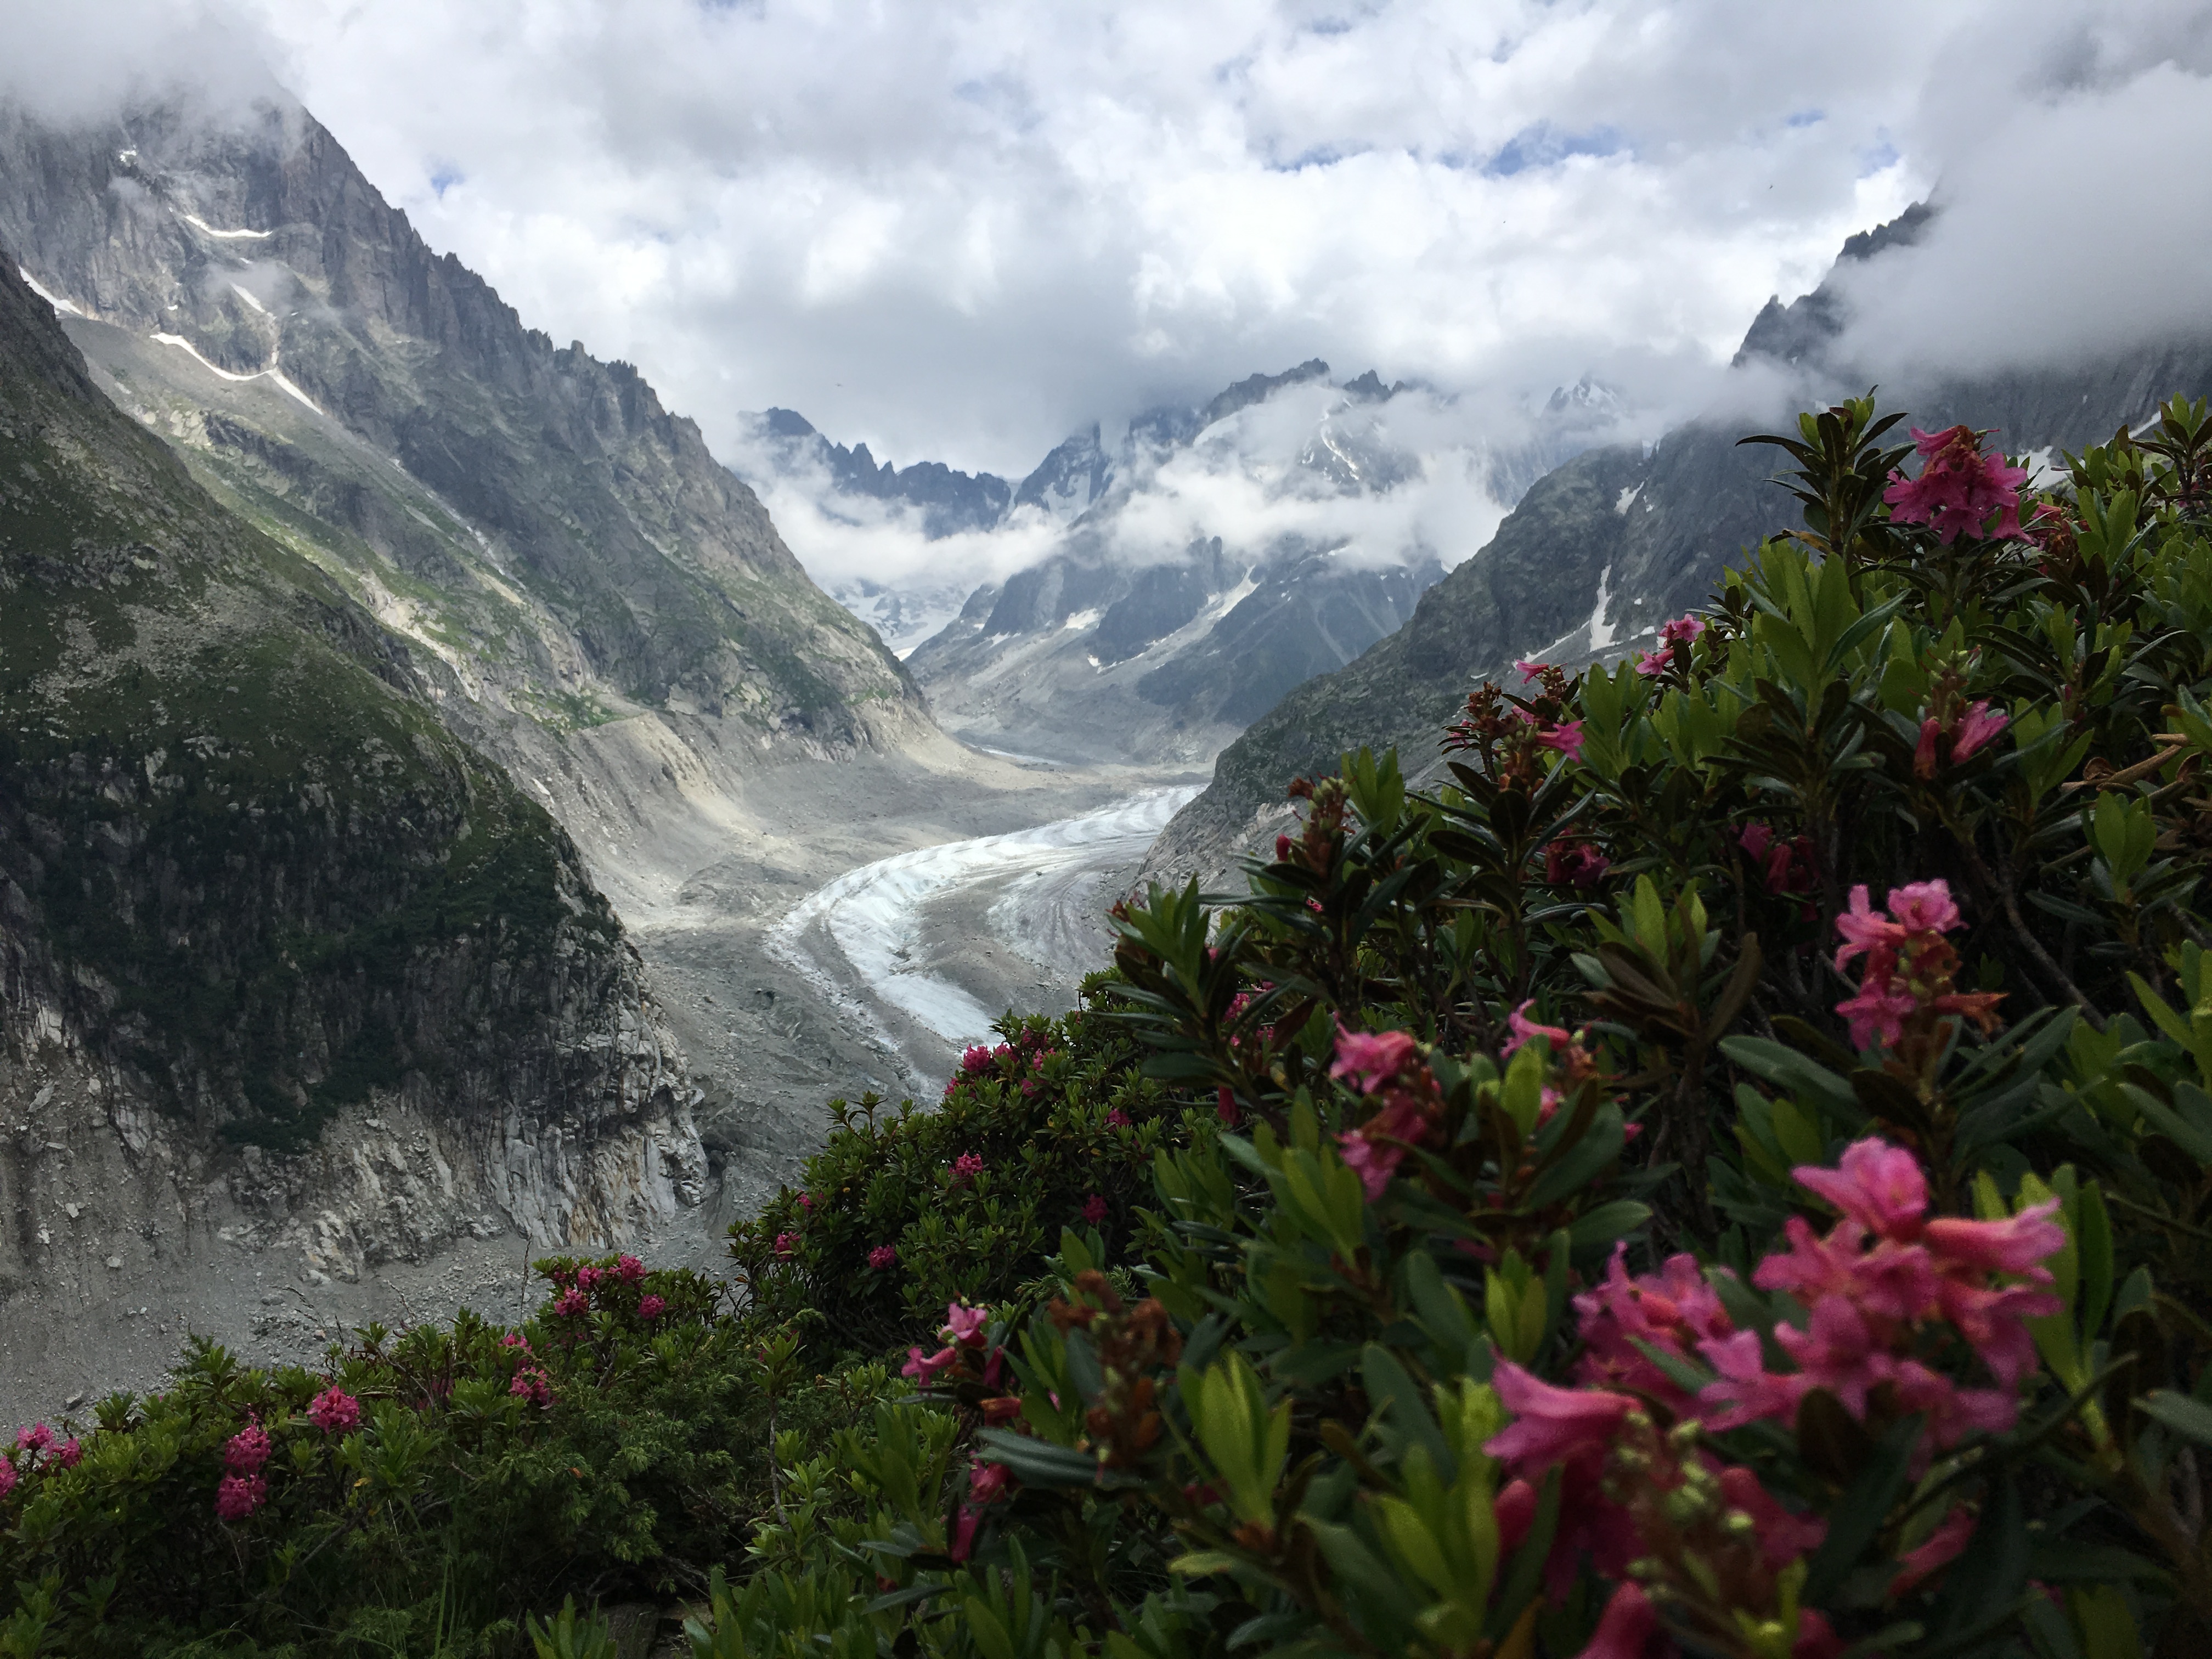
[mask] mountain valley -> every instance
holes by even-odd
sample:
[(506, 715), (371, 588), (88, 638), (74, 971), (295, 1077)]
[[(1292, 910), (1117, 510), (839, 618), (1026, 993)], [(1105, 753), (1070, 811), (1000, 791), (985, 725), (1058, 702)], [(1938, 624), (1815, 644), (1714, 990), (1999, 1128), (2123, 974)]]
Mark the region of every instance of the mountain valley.
[[(771, 950), (773, 921), (822, 883), (884, 856), (1081, 813), (1166, 781), (1158, 769), (1021, 765), (948, 741), (898, 659), (807, 579), (758, 502), (633, 371), (531, 332), (479, 278), (427, 249), (304, 111), (266, 108), (240, 125), (156, 107), (103, 131), (58, 131), (0, 112), (0, 248), (5, 248), (0, 632), (0, 1106), (12, 1133), (0, 1176), (18, 1225), (0, 1262), (0, 1373), (19, 1412), (159, 1376), (189, 1328), (259, 1360), (303, 1357), (365, 1318), (399, 1323), (523, 1296), (532, 1253), (624, 1243), (716, 1267), (720, 1224), (751, 1208), (818, 1139), (833, 1095), (934, 1089), (957, 1047), (934, 1030), (885, 1034)], [(1024, 1005), (1068, 989), (1018, 954), (970, 963), (966, 982)]]
[[(997, 1009), (1059, 1010), (1108, 949), (1104, 906), (1150, 878), (1224, 885), (1293, 817), (1284, 788), (1360, 745), (1400, 744), (1415, 775), (1473, 683), (1530, 653), (1571, 665), (1637, 651), (1784, 514), (1771, 453), (1736, 447), (1744, 422), (1717, 414), (1644, 442), (1622, 398), (1590, 380), (1502, 413), (1313, 360), (1061, 441), (1022, 479), (883, 461), (775, 408), (725, 465), (634, 369), (537, 333), (457, 259), (434, 254), (302, 109), (217, 122), (160, 106), (94, 131), (0, 122), (0, 1182), (18, 1224), (0, 1251), (0, 1378), (36, 1403), (158, 1375), (188, 1328), (262, 1359), (300, 1356), (363, 1318), (408, 1321), (522, 1296), (531, 1252), (627, 1242), (667, 1262), (718, 1267), (722, 1225), (753, 1213), (817, 1144), (832, 1097), (930, 1097)], [(1921, 422), (1997, 423), (2015, 449), (2078, 447), (2145, 414), (2159, 394), (2212, 391), (2212, 349), (2185, 341), (2087, 371), (2040, 370), (1899, 391)], [(1815, 398), (1855, 386), (1838, 290), (1826, 284), (1751, 325), (1738, 374)], [(1919, 214), (1851, 240), (1844, 262), (1911, 245)]]

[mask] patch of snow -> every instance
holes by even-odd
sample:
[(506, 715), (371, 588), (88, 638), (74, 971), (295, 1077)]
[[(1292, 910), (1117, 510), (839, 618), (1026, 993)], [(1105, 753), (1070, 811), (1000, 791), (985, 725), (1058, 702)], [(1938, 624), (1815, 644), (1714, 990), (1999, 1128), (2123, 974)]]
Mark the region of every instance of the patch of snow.
[(270, 314), (266, 307), (242, 285), (233, 282), (230, 285), (234, 292), (254, 310), (265, 315)]
[(1068, 631), (1080, 631), (1095, 626), (1103, 616), (1103, 610), (1094, 608), (1072, 613), (1063, 624), (1063, 629)]
[(58, 314), (64, 314), (82, 317), (84, 313), (72, 303), (53, 294), (39, 283), (27, 270), (19, 265), (18, 270), (22, 280), (39, 297), (46, 301)]
[(185, 212), (180, 216), (206, 234), (220, 240), (262, 240), (272, 236), (271, 232), (246, 229), (222, 229), (210, 225), (196, 215)]
[(1609, 600), (1610, 563), (1601, 574), (1595, 606), (1588, 626), (1589, 648), (1594, 652), (1605, 650), (1613, 643), (1617, 634), (1616, 628), (1604, 620)]
[(1644, 486), (1640, 483), (1622, 489), (1616, 503), (1615, 511), (1618, 515), (1626, 516)]
[(242, 374), (224, 370), (209, 362), (189, 340), (181, 336), (157, 331), (150, 337), (155, 342), (181, 349), (209, 371), (226, 381), (245, 383), (265, 379), (319, 416), (322, 412), (306, 393), (273, 367), (253, 374)]

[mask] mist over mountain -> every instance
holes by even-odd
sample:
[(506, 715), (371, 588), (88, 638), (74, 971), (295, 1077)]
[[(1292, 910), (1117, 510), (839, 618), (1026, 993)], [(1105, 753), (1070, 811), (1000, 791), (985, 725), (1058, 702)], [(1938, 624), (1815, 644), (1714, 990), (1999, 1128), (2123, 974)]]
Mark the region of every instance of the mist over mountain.
[(1562, 389), (1535, 408), (1384, 383), (1371, 369), (1339, 385), (1322, 359), (1244, 378), (1201, 404), (1157, 406), (1128, 421), (1109, 442), (1096, 423), (1057, 443), (1018, 484), (924, 462), (897, 469), (828, 440), (789, 410), (752, 417), (753, 441), (733, 464), (768, 500), (810, 571), (903, 655), (947, 727), (986, 745), (1047, 756), (1205, 758), (1304, 678), (1340, 665), (1404, 620), (1419, 593), (1469, 552), (1534, 478), (1565, 458), (1633, 427), (1626, 400), (1593, 381)]
[[(1864, 392), (1873, 379), (1858, 343), (1881, 335), (1886, 264), (1914, 259), (1938, 235), (1947, 211), (1940, 204), (1917, 204), (1899, 217), (1849, 239), (1821, 284), (1786, 304), (1776, 296), (1754, 318), (1710, 411), (1645, 444), (1597, 444), (1536, 480), (1485, 547), (1424, 594), (1409, 622), (1344, 668), (1301, 684), (1223, 750), (1212, 784), (1170, 822), (1147, 860), (1148, 876), (1229, 880), (1236, 857), (1261, 847), (1291, 816), (1282, 793), (1292, 778), (1331, 771), (1346, 750), (1398, 745), (1412, 775), (1431, 766), (1443, 726), (1474, 684), (1528, 657), (1576, 665), (1649, 648), (1660, 623), (1708, 599), (1723, 569), (1758, 541), (1797, 523), (1795, 505), (1776, 484), (1776, 451), (1737, 443), (1745, 434), (1787, 426), (1796, 410)], [(1996, 442), (2039, 467), (2150, 417), (2163, 396), (2212, 396), (2212, 323), (2145, 331), (2126, 348), (2087, 362), (2051, 362), (2046, 348), (2032, 343), (2018, 365), (1962, 371), (1939, 360), (1879, 387), (1881, 407), (1905, 410), (1927, 430), (1963, 422), (1997, 431)]]

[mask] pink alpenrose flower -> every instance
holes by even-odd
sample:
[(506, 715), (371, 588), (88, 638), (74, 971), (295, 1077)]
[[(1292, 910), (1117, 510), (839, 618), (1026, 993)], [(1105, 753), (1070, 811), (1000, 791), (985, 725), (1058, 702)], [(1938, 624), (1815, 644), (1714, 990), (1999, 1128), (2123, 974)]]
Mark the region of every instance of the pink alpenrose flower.
[(1571, 762), (1578, 762), (1581, 758), (1583, 744), (1583, 721), (1578, 720), (1543, 726), (1538, 732), (1537, 740), (1540, 746), (1555, 750)]
[(946, 1346), (933, 1355), (925, 1355), (919, 1345), (909, 1347), (908, 1362), (902, 1368), (902, 1375), (916, 1379), (921, 1387), (929, 1388), (939, 1372), (951, 1368), (958, 1360), (956, 1348)]
[(981, 1345), (988, 1324), (989, 1310), (988, 1306), (972, 1306), (960, 1303), (948, 1304), (946, 1322), (940, 1333), (948, 1341), (965, 1346)]
[(1483, 1445), (1484, 1453), (1510, 1466), (1515, 1474), (1534, 1477), (1559, 1464), (1605, 1451), (1619, 1431), (1624, 1418), (1638, 1403), (1631, 1397), (1594, 1389), (1562, 1389), (1546, 1382), (1512, 1361), (1498, 1360), (1492, 1385), (1515, 1420)]
[(362, 1410), (359, 1401), (333, 1383), (312, 1401), (307, 1409), (307, 1415), (317, 1428), (326, 1433), (351, 1431), (358, 1427), (362, 1419)]
[(223, 1477), (218, 1485), (215, 1507), (219, 1519), (228, 1522), (245, 1519), (256, 1511), (266, 1500), (268, 1489), (265, 1478), (260, 1475), (244, 1476), (233, 1474)]
[(1963, 535), (2002, 539), (2028, 539), (2020, 523), (2021, 489), (2029, 477), (2026, 469), (2008, 466), (2002, 456), (1981, 453), (1979, 434), (1962, 423), (1935, 433), (1911, 428), (1923, 465), (1919, 477), (1911, 480), (1894, 471), (1882, 497), (1897, 521), (1929, 526), (1941, 543), (1949, 544)]
[(1508, 1019), (1510, 1036), (1501, 1053), (1509, 1057), (1531, 1040), (1540, 1036), (1547, 1039), (1554, 1053), (1563, 1049), (1572, 1041), (1571, 1033), (1565, 1029), (1537, 1024), (1527, 1018), (1528, 1011), (1534, 1006), (1534, 999), (1529, 999), (1510, 1012)]
[(1330, 1074), (1333, 1079), (1355, 1078), (1362, 1093), (1373, 1093), (1386, 1081), (1398, 1074), (1414, 1056), (1414, 1039), (1405, 1031), (1391, 1030), (1371, 1034), (1350, 1030), (1340, 1025)]
[(1658, 1629), (1657, 1613), (1644, 1590), (1632, 1581), (1622, 1583), (1612, 1594), (1588, 1645), (1583, 1648), (1578, 1659), (1642, 1659)]
[(1917, 1158), (1906, 1150), (1870, 1136), (1848, 1146), (1835, 1170), (1810, 1165), (1798, 1166), (1791, 1171), (1797, 1182), (1822, 1198), (1869, 1233), (1908, 1244), (1919, 1238), (1928, 1200), (1925, 1176)]

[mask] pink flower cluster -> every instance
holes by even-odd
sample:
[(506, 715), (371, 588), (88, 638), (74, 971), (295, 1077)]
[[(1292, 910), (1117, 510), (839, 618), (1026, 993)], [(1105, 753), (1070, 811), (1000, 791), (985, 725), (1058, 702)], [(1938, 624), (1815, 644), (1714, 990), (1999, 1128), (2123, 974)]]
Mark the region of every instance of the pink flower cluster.
[(1954, 766), (1963, 763), (2009, 725), (2008, 715), (1992, 711), (1987, 700), (1978, 700), (1948, 715), (1931, 712), (1923, 720), (1915, 757), (1915, 775), (1924, 780), (1935, 778), (1942, 760)]
[[(1769, 1372), (1758, 1331), (1737, 1328), (1719, 1295), (1693, 1257), (1674, 1255), (1656, 1273), (1631, 1276), (1618, 1249), (1604, 1281), (1574, 1299), (1585, 1348), (1571, 1389), (1547, 1384), (1510, 1360), (1498, 1363), (1493, 1385), (1515, 1420), (1485, 1445), (1510, 1476), (1496, 1504), (1506, 1547), (1525, 1533), (1542, 1477), (1559, 1467), (1565, 1486), (1547, 1576), (1556, 1593), (1570, 1583), (1585, 1551), (1605, 1576), (1620, 1578), (1654, 1546), (1650, 1520), (1685, 1481), (1713, 1480), (1729, 1510), (1747, 1516), (1768, 1569), (1778, 1571), (1823, 1540), (1825, 1522), (1785, 1510), (1748, 1469), (1724, 1467), (1701, 1452), (1703, 1475), (1650, 1436), (1650, 1420), (1636, 1416), (1648, 1400), (1677, 1420), (1718, 1431), (1765, 1419), (1790, 1428), (1808, 1392), (1826, 1389), (1860, 1420), (1921, 1413), (1926, 1420), (1913, 1471), (1972, 1434), (2001, 1431), (2017, 1421), (2017, 1387), (2036, 1364), (2027, 1320), (2059, 1311), (2044, 1263), (2066, 1240), (2049, 1202), (1998, 1222), (1927, 1217), (1926, 1179), (1911, 1153), (1871, 1137), (1849, 1147), (1836, 1169), (1800, 1166), (1796, 1178), (1842, 1215), (1824, 1237), (1798, 1217), (1787, 1224), (1788, 1249), (1767, 1256), (1752, 1275), (1761, 1289), (1789, 1291), (1811, 1310), (1808, 1329), (1778, 1323), (1772, 1337), (1796, 1369)], [(1902, 1562), (1893, 1588), (1899, 1594), (1958, 1554), (1972, 1524), (1961, 1510)], [(1979, 1359), (1998, 1387), (1964, 1387), (1925, 1363), (1949, 1342)], [(1650, 1356), (1702, 1359), (1717, 1376), (1693, 1395)], [(1609, 1459), (1638, 1422), (1647, 1442), (1624, 1480), (1607, 1484)], [(1605, 1621), (1651, 1630), (1635, 1608), (1616, 1600)], [(1826, 1652), (1826, 1625), (1805, 1632)]]
[(1369, 1200), (1379, 1199), (1410, 1148), (1425, 1143), (1439, 1114), (1441, 1101), (1435, 1081), (1418, 1056), (1413, 1037), (1404, 1031), (1355, 1032), (1340, 1025), (1331, 1078), (1352, 1080), (1364, 1096), (1380, 1097), (1379, 1109), (1358, 1127), (1338, 1134), (1341, 1160), (1358, 1175)]
[(872, 1270), (884, 1271), (896, 1264), (898, 1253), (895, 1245), (885, 1243), (872, 1248), (867, 1255), (867, 1264)]
[(644, 1278), (647, 1270), (640, 1258), (630, 1255), (618, 1255), (614, 1274), (620, 1282), (629, 1284), (637, 1283)]
[(2020, 520), (2021, 489), (2027, 479), (2027, 469), (2008, 466), (2002, 456), (1983, 454), (1979, 446), (1982, 434), (1962, 424), (1933, 433), (1911, 428), (1923, 467), (1916, 479), (1893, 472), (1883, 496), (1896, 520), (1931, 526), (1940, 542), (1948, 545), (1962, 535), (2002, 539), (2026, 539)]
[(1595, 885), (1610, 866), (1611, 860), (1591, 841), (1574, 836), (1559, 836), (1546, 844), (1545, 880), (1548, 884), (1583, 889)]
[[(1899, 1412), (1926, 1413), (1928, 1435), (1918, 1460), (1924, 1466), (1929, 1445), (1946, 1450), (1972, 1433), (2002, 1431), (2016, 1420), (2018, 1383), (2036, 1367), (2034, 1344), (2024, 1322), (2062, 1310), (2042, 1261), (2064, 1246), (2065, 1231), (2052, 1219), (2055, 1200), (2002, 1221), (1928, 1218), (1925, 1177), (1911, 1153), (1870, 1137), (1849, 1147), (1836, 1170), (1799, 1167), (1796, 1178), (1839, 1211), (1843, 1218), (1823, 1238), (1796, 1216), (1787, 1224), (1788, 1252), (1768, 1256), (1753, 1273), (1763, 1289), (1788, 1291), (1811, 1310), (1809, 1329), (1778, 1325), (1774, 1336), (1799, 1369), (1782, 1376), (1765, 1371), (1756, 1333), (1743, 1333), (1702, 1344), (1699, 1350), (1721, 1376), (1702, 1393), (1717, 1429), (1767, 1418), (1790, 1423), (1806, 1392), (1825, 1388), (1863, 1420), (1876, 1390), (1886, 1390)], [(1965, 1389), (1921, 1362), (1929, 1338), (1955, 1332), (2001, 1387)], [(1992, 1273), (2027, 1280), (1990, 1286)]]
[(1693, 615), (1686, 615), (1662, 624), (1660, 632), (1660, 647), (1657, 651), (1641, 654), (1635, 666), (1638, 674), (1645, 678), (1656, 678), (1662, 674), (1677, 657), (1676, 646), (1681, 647), (1680, 659), (1686, 664), (1688, 647), (1708, 627), (1702, 619)]
[(1565, 1029), (1536, 1024), (1527, 1018), (1528, 1011), (1535, 1005), (1532, 998), (1511, 1011), (1508, 1017), (1509, 1039), (1501, 1051), (1502, 1055), (1510, 1056), (1531, 1040), (1539, 1036), (1546, 1038), (1554, 1054), (1563, 1051), (1574, 1038)]
[[(1786, 1224), (1787, 1249), (1767, 1256), (1752, 1274), (1760, 1289), (1788, 1291), (1811, 1310), (1808, 1329), (1778, 1324), (1773, 1336), (1797, 1368), (1784, 1374), (1767, 1371), (1758, 1332), (1738, 1329), (1694, 1258), (1677, 1255), (1656, 1274), (1630, 1276), (1618, 1250), (1604, 1282), (1574, 1300), (1586, 1351), (1577, 1366), (1577, 1391), (1515, 1379), (1534, 1421), (1516, 1425), (1493, 1443), (1492, 1455), (1527, 1458), (1529, 1447), (1545, 1448), (1554, 1462), (1595, 1424), (1615, 1424), (1639, 1395), (1719, 1431), (1766, 1419), (1793, 1425), (1799, 1404), (1811, 1389), (1826, 1389), (1863, 1420), (1881, 1393), (1897, 1412), (1927, 1413), (1929, 1446), (1947, 1450), (1970, 1433), (2002, 1431), (2015, 1421), (2017, 1386), (2036, 1364), (2027, 1320), (2059, 1311), (2043, 1261), (2064, 1245), (2064, 1231), (2051, 1218), (2055, 1200), (1998, 1222), (1927, 1217), (1926, 1179), (1911, 1152), (1870, 1137), (1847, 1148), (1836, 1170), (1801, 1165), (1797, 1181), (1841, 1212), (1842, 1219), (1823, 1237), (1800, 1217)], [(1962, 1388), (1923, 1363), (1932, 1345), (1954, 1334), (1988, 1368), (1998, 1389)], [(1647, 1357), (1642, 1346), (1705, 1362), (1718, 1376), (1692, 1397)], [(1993, 1273), (2027, 1281), (1990, 1285)]]
[(951, 1166), (951, 1183), (957, 1188), (967, 1186), (983, 1171), (984, 1161), (980, 1154), (970, 1152), (959, 1154), (953, 1161)]
[[(955, 1302), (947, 1305), (947, 1319), (938, 1334), (945, 1345), (934, 1354), (926, 1354), (919, 1345), (911, 1346), (902, 1375), (915, 1379), (922, 1388), (929, 1388), (939, 1375), (960, 1364), (964, 1357), (974, 1358), (988, 1345), (988, 1307)], [(993, 1349), (981, 1371), (981, 1380), (988, 1386), (997, 1386), (1003, 1362), (1003, 1349)]]
[(312, 1400), (307, 1409), (307, 1416), (318, 1429), (326, 1433), (344, 1433), (357, 1429), (362, 1418), (359, 1401), (346, 1393), (335, 1383)]
[(550, 1405), (552, 1395), (550, 1377), (542, 1367), (534, 1364), (519, 1366), (510, 1383), (510, 1395), (524, 1398), (531, 1403), (542, 1407)]
[(641, 1298), (638, 1307), (638, 1313), (641, 1319), (649, 1322), (656, 1320), (665, 1311), (667, 1305), (665, 1299), (656, 1294), (647, 1294)]
[(1776, 896), (1811, 892), (1818, 880), (1814, 846), (1810, 837), (1802, 835), (1785, 841), (1764, 822), (1753, 821), (1746, 823), (1738, 838), (1739, 844), (1755, 866), (1762, 869), (1766, 892)]
[(994, 1048), (977, 1044), (964, 1050), (958, 1068), (948, 1081), (944, 1093), (949, 1097), (965, 1082), (988, 1078), (1004, 1061), (1012, 1060), (1018, 1071), (1026, 1071), (1018, 1086), (1024, 1096), (1034, 1097), (1037, 1091), (1044, 1062), (1057, 1054), (1043, 1033), (1024, 1029), (1012, 1043), (1000, 1043)]
[(1853, 887), (1849, 910), (1837, 918), (1836, 927), (1845, 940), (1834, 959), (1839, 971), (1856, 957), (1866, 957), (1858, 994), (1835, 1005), (1849, 1024), (1853, 1042), (1863, 1049), (1876, 1042), (1894, 1047), (1917, 1015), (1973, 1018), (1985, 1033), (1994, 1029), (2000, 993), (1959, 993), (1952, 988), (1959, 958), (1942, 935), (1964, 925), (1946, 881), (1940, 878), (1893, 888), (1887, 896), (1885, 914), (1873, 910), (1866, 884)]
[(787, 1231), (776, 1235), (774, 1243), (774, 1254), (778, 1260), (788, 1260), (795, 1255), (798, 1243), (798, 1236)]
[(994, 1462), (979, 1462), (971, 1465), (969, 1497), (956, 1517), (949, 1553), (953, 1561), (965, 1561), (971, 1555), (986, 1507), (1010, 1497), (1014, 1480), (1012, 1472), (1005, 1464)]
[(269, 1492), (265, 1477), (257, 1474), (249, 1476), (229, 1474), (219, 1480), (215, 1503), (216, 1512), (219, 1519), (228, 1522), (241, 1520), (249, 1516), (265, 1503)]
[(246, 1427), (230, 1438), (225, 1448), (226, 1470), (234, 1474), (248, 1477), (259, 1474), (273, 1452), (271, 1438), (260, 1425), (250, 1422)]
[(583, 1288), (574, 1288), (565, 1291), (553, 1302), (551, 1311), (556, 1316), (565, 1317), (579, 1316), (588, 1312), (590, 1305), (589, 1299)]
[(1555, 750), (1571, 761), (1580, 761), (1583, 742), (1583, 720), (1546, 725), (1538, 731), (1537, 740), (1540, 746)]
[(41, 1422), (17, 1431), (15, 1451), (24, 1455), (21, 1469), (14, 1455), (0, 1455), (0, 1498), (13, 1491), (21, 1474), (76, 1468), (82, 1455), (79, 1441), (73, 1437), (63, 1441), (47, 1424)]
[(1088, 1195), (1082, 1207), (1081, 1218), (1088, 1224), (1096, 1225), (1104, 1221), (1109, 1213), (1109, 1201), (1101, 1194), (1094, 1193)]

